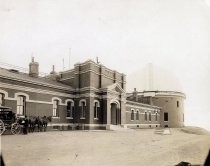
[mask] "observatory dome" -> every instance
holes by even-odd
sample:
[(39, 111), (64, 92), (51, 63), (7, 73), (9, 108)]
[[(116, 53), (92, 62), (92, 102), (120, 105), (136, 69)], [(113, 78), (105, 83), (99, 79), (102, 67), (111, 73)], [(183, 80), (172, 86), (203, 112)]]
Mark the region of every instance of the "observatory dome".
[(147, 66), (128, 75), (127, 76), (127, 92), (130, 93), (134, 91), (134, 89), (135, 87), (137, 91), (174, 91), (181, 92), (183, 91), (180, 83), (173, 72), (162, 68), (153, 64), (148, 64)]

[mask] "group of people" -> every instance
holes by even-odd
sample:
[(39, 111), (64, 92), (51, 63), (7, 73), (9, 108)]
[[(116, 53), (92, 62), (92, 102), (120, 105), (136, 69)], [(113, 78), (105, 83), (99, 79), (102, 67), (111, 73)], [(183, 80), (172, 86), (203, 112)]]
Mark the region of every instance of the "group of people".
[(22, 130), (23, 134), (28, 134), (28, 132), (32, 132), (36, 131), (40, 132), (42, 131), (46, 131), (47, 129), (48, 122), (50, 121), (50, 117), (45, 117), (47, 116), (42, 117), (36, 116), (38, 117), (33, 116), (29, 117), (25, 116), (24, 118), (22, 117), (18, 119), (18, 123), (22, 126)]

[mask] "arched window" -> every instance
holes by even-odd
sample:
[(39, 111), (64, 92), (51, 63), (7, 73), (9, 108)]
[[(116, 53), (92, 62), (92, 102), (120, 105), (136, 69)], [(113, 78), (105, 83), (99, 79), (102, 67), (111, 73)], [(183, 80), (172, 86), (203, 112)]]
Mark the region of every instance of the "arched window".
[(20, 95), (18, 95), (17, 98), (17, 115), (21, 116), (26, 114), (26, 96)]
[(145, 121), (147, 121), (147, 112), (145, 112)]
[(98, 119), (99, 115), (99, 110), (100, 106), (98, 101), (94, 101), (94, 119)]
[(131, 120), (134, 120), (134, 110), (131, 110)]
[(149, 121), (151, 121), (151, 112), (149, 112)]
[(67, 101), (67, 117), (69, 118), (73, 118), (74, 104), (72, 101)]
[(59, 117), (59, 100), (55, 99), (53, 101), (53, 117)]
[(4, 100), (5, 96), (3, 93), (0, 93), (0, 106), (3, 106), (5, 102), (5, 98)]
[(79, 105), (81, 108), (81, 117), (79, 118), (84, 119), (85, 118), (86, 112), (86, 101), (87, 100), (83, 99), (81, 101), (80, 99)]
[(136, 120), (139, 120), (139, 111), (137, 111), (136, 114)]

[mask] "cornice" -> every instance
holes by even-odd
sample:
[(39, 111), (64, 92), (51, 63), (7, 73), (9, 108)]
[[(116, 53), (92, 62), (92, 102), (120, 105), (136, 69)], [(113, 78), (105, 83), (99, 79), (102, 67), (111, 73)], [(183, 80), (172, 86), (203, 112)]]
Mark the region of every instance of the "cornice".
[(160, 109), (160, 107), (155, 106), (147, 104), (145, 104), (137, 102), (127, 100), (126, 105), (131, 105), (132, 107), (132, 104), (139, 106), (151, 108), (158, 109)]

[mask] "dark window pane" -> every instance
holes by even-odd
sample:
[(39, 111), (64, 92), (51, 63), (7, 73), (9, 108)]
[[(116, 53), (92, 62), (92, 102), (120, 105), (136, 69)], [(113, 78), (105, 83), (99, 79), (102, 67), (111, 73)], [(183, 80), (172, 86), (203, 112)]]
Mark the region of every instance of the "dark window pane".
[(164, 121), (168, 121), (168, 113), (166, 112), (164, 112)]

